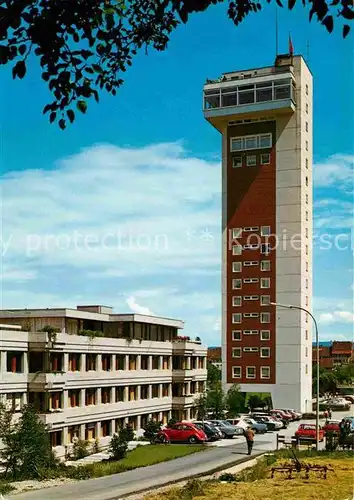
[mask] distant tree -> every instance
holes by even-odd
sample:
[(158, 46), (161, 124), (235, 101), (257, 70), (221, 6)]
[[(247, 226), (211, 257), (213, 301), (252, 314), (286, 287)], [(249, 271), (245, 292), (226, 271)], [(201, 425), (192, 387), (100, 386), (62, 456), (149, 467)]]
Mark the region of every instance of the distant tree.
[(266, 406), (264, 401), (260, 396), (256, 395), (251, 395), (248, 399), (247, 405), (253, 410), (253, 409)]
[[(328, 370), (324, 368), (320, 367), (319, 372), (319, 386), (320, 394), (328, 393), (335, 393), (337, 389), (338, 379), (335, 372)], [(317, 394), (317, 374), (316, 370), (313, 370), (313, 376), (312, 380), (313, 384), (313, 394)]]
[(112, 436), (108, 450), (108, 452), (110, 456), (113, 460), (120, 460), (126, 457), (128, 449), (128, 442), (126, 434), (121, 430), (119, 434), (117, 434), (117, 433)]
[(228, 391), (226, 395), (226, 408), (230, 417), (235, 417), (244, 411), (245, 407), (245, 399), (244, 394), (240, 392), (240, 385), (234, 384)]
[(210, 362), (208, 362), (207, 365), (207, 380), (208, 386), (212, 386), (216, 383), (219, 383), (221, 380), (221, 370), (214, 365)]
[[(32, 56), (38, 57), (43, 79), (47, 84), (54, 100), (45, 106), (43, 112), (48, 114), (51, 123), (57, 120), (61, 129), (65, 128), (68, 120), (72, 123), (75, 119), (74, 106), (80, 113), (86, 113), (88, 99), (93, 98), (97, 101), (104, 90), (114, 95), (123, 83), (122, 75), (132, 64), (133, 59), (142, 48), (146, 53), (149, 47), (159, 51), (166, 50), (172, 32), (182, 23), (187, 23), (190, 14), (207, 10), (210, 6), (220, 3), (225, 4), (227, 16), (237, 26), (248, 16), (259, 11), (271, 1), (239, 0), (73, 0), (59, 1), (37, 0), (0, 0), (0, 64), (11, 64), (13, 77), (21, 79), (26, 76), (28, 59)], [(310, 21), (314, 15), (329, 32), (333, 31), (335, 18), (342, 21), (343, 37), (347, 36), (350, 30), (349, 23), (354, 16), (352, 0), (302, 0), (302, 4), (310, 6)], [(297, 0), (287, 0), (289, 10), (295, 6)], [(282, 0), (276, 0), (277, 4), (282, 7)]]
[(162, 422), (160, 422), (150, 419), (147, 423), (144, 428), (144, 439), (145, 437), (149, 441), (153, 439), (156, 434), (160, 431), (162, 426)]
[(215, 419), (218, 419), (224, 417), (225, 405), (225, 396), (220, 382), (214, 384), (211, 388), (207, 390), (206, 399), (206, 406), (208, 411), (212, 413)]
[(206, 419), (208, 413), (207, 398), (206, 394), (201, 394), (196, 400), (195, 402), (195, 406), (197, 414), (197, 418), (198, 420), (202, 420)]

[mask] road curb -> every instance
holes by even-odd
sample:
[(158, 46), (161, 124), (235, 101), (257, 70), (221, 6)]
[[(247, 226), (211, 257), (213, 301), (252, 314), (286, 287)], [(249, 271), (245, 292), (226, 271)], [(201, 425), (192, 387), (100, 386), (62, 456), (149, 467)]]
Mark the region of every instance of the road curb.
[(196, 479), (206, 477), (230, 468), (234, 466), (249, 462), (266, 454), (267, 452), (263, 451), (258, 453), (254, 453), (253, 455), (240, 458), (231, 461), (222, 465), (213, 468), (208, 470), (201, 473), (189, 475), (187, 477), (164, 482), (155, 486), (147, 488), (138, 489), (132, 492), (118, 496), (115, 496), (104, 500), (122, 500), (126, 498), (128, 499), (137, 495), (150, 492), (171, 486), (186, 482), (192, 479)]

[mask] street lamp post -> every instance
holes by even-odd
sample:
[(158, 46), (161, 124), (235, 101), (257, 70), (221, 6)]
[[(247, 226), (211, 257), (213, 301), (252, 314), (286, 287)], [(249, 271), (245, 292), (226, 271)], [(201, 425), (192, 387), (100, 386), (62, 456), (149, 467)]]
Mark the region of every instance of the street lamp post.
[(299, 306), (283, 304), (275, 302), (271, 302), (271, 305), (278, 307), (281, 307), (294, 310), (300, 310), (305, 312), (310, 315), (313, 321), (315, 326), (316, 346), (316, 451), (320, 450), (319, 449), (319, 370), (320, 366), (319, 359), (319, 338), (317, 321), (311, 312), (304, 308)]

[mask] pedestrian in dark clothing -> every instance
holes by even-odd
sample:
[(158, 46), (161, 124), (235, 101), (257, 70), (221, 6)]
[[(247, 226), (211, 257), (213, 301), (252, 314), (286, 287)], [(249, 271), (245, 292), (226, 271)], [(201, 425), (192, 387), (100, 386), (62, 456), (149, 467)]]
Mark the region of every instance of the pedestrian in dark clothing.
[(248, 451), (248, 455), (251, 455), (253, 447), (254, 439), (254, 432), (250, 426), (248, 426), (248, 427), (244, 434), (246, 439)]
[(328, 408), (328, 416), (330, 420), (332, 417), (332, 412), (330, 408)]

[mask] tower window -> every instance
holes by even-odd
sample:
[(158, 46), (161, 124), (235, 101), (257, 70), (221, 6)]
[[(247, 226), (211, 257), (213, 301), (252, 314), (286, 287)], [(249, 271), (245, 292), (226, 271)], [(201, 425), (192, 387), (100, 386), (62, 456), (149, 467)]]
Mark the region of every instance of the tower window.
[(240, 313), (236, 313), (232, 314), (232, 323), (237, 324), (241, 323), (242, 321), (242, 314)]
[(238, 238), (242, 236), (242, 230), (243, 232), (242, 228), (233, 228), (232, 231), (232, 238), (234, 239)]
[(306, 84), (306, 93), (308, 96), (309, 89), (308, 84)]
[(261, 226), (261, 235), (264, 236), (269, 236), (271, 233), (271, 227), (269, 226)]
[(241, 306), (242, 304), (242, 296), (233, 296), (232, 299), (232, 305), (235, 307)]
[(261, 369), (261, 379), (269, 379), (270, 377), (270, 367), (268, 366), (262, 366)]
[(260, 340), (266, 341), (270, 340), (270, 330), (261, 330), (260, 335)]
[(247, 155), (246, 162), (247, 166), (256, 166), (257, 164), (257, 159), (256, 155)]
[(232, 340), (235, 341), (241, 341), (241, 330), (233, 330), (232, 333)]
[(307, 170), (309, 166), (308, 159), (308, 158), (306, 158), (305, 163), (306, 168)]
[(307, 139), (305, 143), (306, 151), (308, 151), (308, 143)]
[(235, 255), (241, 255), (242, 253), (242, 245), (233, 245), (232, 248), (232, 254)]
[(241, 378), (242, 372), (242, 368), (239, 366), (233, 366), (232, 369), (232, 377), (235, 378)]
[(256, 377), (256, 368), (253, 366), (247, 366), (246, 369), (246, 378), (251, 379), (257, 378)]
[(307, 133), (308, 131), (308, 122), (305, 123), (305, 129)]
[(235, 358), (241, 358), (242, 354), (242, 352), (241, 348), (237, 347), (238, 348), (233, 348), (232, 351), (232, 357)]
[(235, 272), (242, 272), (242, 262), (233, 262), (232, 265), (232, 271)]
[(270, 154), (268, 153), (264, 153), (266, 154), (261, 154), (260, 161), (261, 165), (269, 165), (270, 163)]
[(308, 104), (307, 102), (306, 104), (306, 113), (308, 114), (309, 109)]
[(264, 260), (262, 261), (261, 262), (261, 271), (270, 271), (271, 267), (271, 264), (269, 260)]
[(270, 295), (262, 295), (261, 298), (261, 306), (269, 306), (270, 304)]
[(242, 287), (242, 279), (233, 279), (232, 282), (232, 288), (235, 289), (241, 289)]
[(270, 323), (270, 313), (268, 312), (262, 312), (260, 315), (260, 322), (263, 323)]
[(270, 278), (261, 278), (261, 288), (266, 289), (266, 288), (270, 288)]
[(308, 178), (306, 175), (305, 182), (306, 186), (308, 186)]
[(234, 157), (233, 158), (233, 168), (238, 168), (242, 167), (242, 157), (240, 156), (236, 156)]
[(261, 347), (260, 353), (260, 357), (263, 358), (269, 358), (270, 356), (270, 348), (268, 347)]

